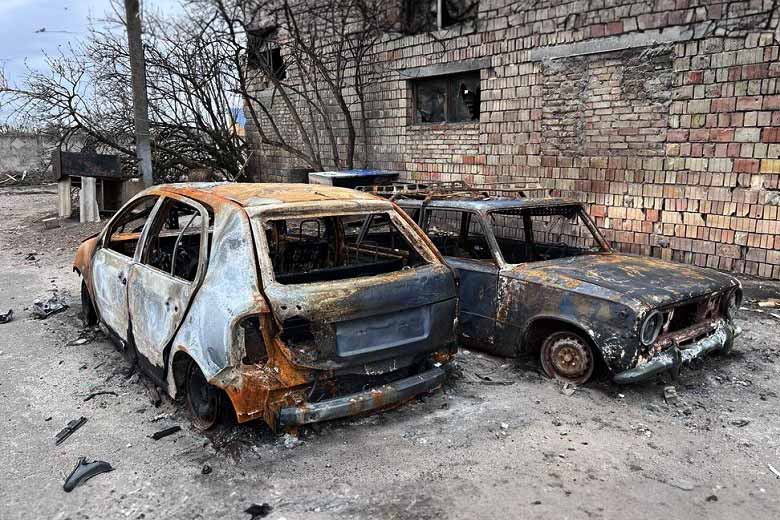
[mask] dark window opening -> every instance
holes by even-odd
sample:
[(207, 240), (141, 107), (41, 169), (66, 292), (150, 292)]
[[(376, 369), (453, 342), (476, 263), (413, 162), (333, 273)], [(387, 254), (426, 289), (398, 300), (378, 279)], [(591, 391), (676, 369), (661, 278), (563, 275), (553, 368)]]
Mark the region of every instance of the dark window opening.
[(587, 224), (586, 217), (579, 206), (558, 206), (552, 207), (530, 208), (526, 210), (499, 211), (490, 213), (490, 220), (493, 232), (506, 262), (512, 264), (572, 257), (602, 252), (604, 249), (591, 228)]
[(428, 209), (425, 216), (425, 228), (429, 237), (439, 250), (443, 256), (447, 256), (468, 259), (494, 262), (490, 247), (485, 235), (479, 218), (470, 212), (451, 210)]
[[(204, 223), (200, 212), (197, 208), (176, 200), (171, 199), (163, 205), (155, 222), (155, 226), (151, 231), (142, 260), (145, 264), (167, 273), (174, 277), (189, 281), (195, 281), (200, 259), (203, 228), (209, 223)], [(209, 221), (213, 221), (213, 216), (209, 216)], [(209, 230), (209, 242), (211, 238), (211, 230)]]
[(107, 234), (107, 248), (129, 257), (133, 257), (139, 240), (144, 227), (158, 199), (157, 197), (145, 197), (135, 202), (120, 215)]
[(405, 0), (402, 4), (402, 32), (409, 34), (415, 34), (434, 31), (476, 20), (479, 6), (479, 0)]
[(478, 70), (465, 73), (412, 81), (415, 103), (415, 123), (435, 123), (480, 121), (480, 74)]
[(388, 213), (377, 213), (369, 215), (317, 217), (269, 221), (266, 225), (266, 237), (269, 254), (277, 282), (284, 284), (293, 284), (340, 280), (359, 277), (379, 275), (417, 267), (428, 263)]
[(271, 28), (249, 32), (247, 38), (247, 62), (249, 67), (261, 71), (266, 77), (282, 80), (286, 78), (286, 66), (279, 46), (275, 41), (276, 33), (276, 28)]

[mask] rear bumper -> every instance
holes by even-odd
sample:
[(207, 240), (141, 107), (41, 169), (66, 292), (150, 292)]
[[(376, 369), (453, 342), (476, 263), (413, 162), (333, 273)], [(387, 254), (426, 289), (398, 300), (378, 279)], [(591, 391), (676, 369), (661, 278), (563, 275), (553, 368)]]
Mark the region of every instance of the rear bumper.
[(282, 408), (279, 413), (278, 426), (287, 427), (347, 417), (397, 404), (420, 394), (431, 391), (439, 387), (444, 382), (447, 373), (444, 368), (436, 366), (425, 372), (365, 391), (322, 401), (315, 403), (307, 403), (297, 406)]
[(658, 374), (666, 372), (678, 373), (682, 365), (713, 352), (730, 350), (734, 339), (741, 334), (741, 328), (726, 322), (722, 322), (713, 333), (697, 342), (681, 348), (675, 345), (659, 353), (645, 363), (637, 367), (617, 374), (613, 379), (615, 383), (622, 384), (636, 383), (652, 378)]

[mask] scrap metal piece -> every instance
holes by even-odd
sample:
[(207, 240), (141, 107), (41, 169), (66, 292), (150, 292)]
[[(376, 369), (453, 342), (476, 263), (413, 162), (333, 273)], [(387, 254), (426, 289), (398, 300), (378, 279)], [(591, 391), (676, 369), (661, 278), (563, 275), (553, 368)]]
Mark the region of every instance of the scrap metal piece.
[(163, 430), (158, 431), (151, 435), (151, 439), (158, 440), (173, 434), (181, 430), (181, 427), (177, 425)]
[(0, 314), (0, 324), (5, 323), (7, 323), (13, 320), (14, 313), (13, 309), (9, 309), (9, 311), (8, 312), (4, 314)]
[(40, 299), (36, 299), (33, 303), (32, 310), (32, 316), (37, 319), (45, 319), (54, 314), (65, 311), (69, 306), (65, 299), (57, 293), (55, 292), (51, 297), (44, 301)]
[(85, 457), (80, 457), (78, 462), (71, 473), (66, 479), (63, 488), (65, 492), (69, 492), (85, 481), (99, 474), (109, 472), (114, 469), (108, 462), (96, 460), (89, 463)]
[(82, 416), (78, 419), (71, 420), (66, 426), (66, 427), (57, 434), (55, 438), (55, 445), (59, 445), (70, 436), (77, 430), (87, 422), (87, 418)]

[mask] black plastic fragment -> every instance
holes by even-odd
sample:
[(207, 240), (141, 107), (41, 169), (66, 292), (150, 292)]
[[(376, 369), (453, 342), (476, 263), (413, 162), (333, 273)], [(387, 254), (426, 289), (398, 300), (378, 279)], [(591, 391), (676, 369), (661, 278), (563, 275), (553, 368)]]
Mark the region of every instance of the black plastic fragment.
[(273, 509), (268, 503), (264, 503), (260, 505), (253, 504), (245, 510), (245, 513), (252, 515), (250, 520), (255, 520), (259, 518), (263, 518), (270, 514)]
[(114, 469), (108, 462), (102, 461), (97, 461), (88, 462), (85, 457), (80, 457), (77, 464), (69, 476), (67, 477), (63, 486), (64, 491), (69, 492), (83, 482), (99, 474), (109, 472)]
[(71, 420), (66, 426), (66, 427), (57, 434), (55, 438), (55, 445), (59, 445), (83, 425), (88, 420), (83, 416), (78, 419)]
[(181, 430), (181, 426), (175, 426), (158, 431), (151, 435), (151, 439), (158, 440), (168, 436)]
[(88, 395), (84, 400), (84, 402), (90, 401), (91, 400), (98, 396), (103, 395), (109, 395), (118, 396), (117, 392), (111, 391), (97, 391), (99, 392), (94, 392)]
[(4, 314), (0, 314), (0, 324), (3, 323), (7, 323), (13, 320), (14, 311), (10, 308), (8, 312)]

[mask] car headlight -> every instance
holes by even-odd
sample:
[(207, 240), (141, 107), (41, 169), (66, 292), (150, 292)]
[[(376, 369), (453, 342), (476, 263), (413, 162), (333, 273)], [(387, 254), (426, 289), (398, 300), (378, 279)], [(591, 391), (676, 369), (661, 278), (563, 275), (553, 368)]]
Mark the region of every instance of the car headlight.
[(725, 308), (725, 313), (728, 318), (732, 320), (736, 318), (738, 311), (741, 306), (742, 302), (742, 292), (740, 289), (736, 289), (730, 293), (727, 300)]
[(660, 334), (663, 324), (663, 315), (658, 311), (652, 311), (645, 319), (640, 330), (640, 340), (644, 346), (648, 346), (654, 343)]

